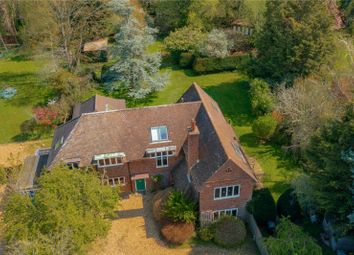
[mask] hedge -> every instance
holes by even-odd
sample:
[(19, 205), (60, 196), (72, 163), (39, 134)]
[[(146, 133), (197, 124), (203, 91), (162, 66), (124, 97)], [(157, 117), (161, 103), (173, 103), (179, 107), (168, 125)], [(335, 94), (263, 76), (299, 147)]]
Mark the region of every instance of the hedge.
[(279, 215), (282, 216), (288, 217), (289, 216), (292, 221), (294, 221), (300, 218), (301, 218), (301, 209), (298, 202), (296, 195), (294, 192), (294, 189), (290, 188), (283, 193), (282, 193), (277, 202), (277, 210)]
[(230, 57), (220, 58), (201, 58), (199, 57), (195, 59), (193, 66), (193, 70), (199, 74), (212, 73), (226, 71), (231, 71), (240, 68), (246, 64), (249, 60), (249, 55), (244, 54), (246, 55), (228, 56)]
[(215, 224), (214, 229), (215, 227), (214, 242), (217, 244), (224, 247), (236, 247), (242, 244), (244, 241), (246, 237), (247, 233), (246, 228), (244, 223), (241, 219), (233, 217), (234, 216), (224, 216), (216, 222), (213, 224)]
[(247, 211), (253, 215), (258, 224), (262, 225), (266, 225), (268, 221), (275, 221), (276, 217), (276, 205), (271, 193), (269, 189), (267, 188), (263, 188), (258, 190), (254, 190), (252, 197), (252, 200), (247, 203)]
[(181, 53), (179, 59), (179, 66), (182, 68), (191, 68), (193, 65), (194, 59), (194, 55), (192, 53), (186, 52), (185, 53)]
[(177, 223), (171, 222), (167, 222), (169, 223), (164, 223), (161, 229), (161, 233), (164, 238), (170, 243), (179, 245), (182, 244), (192, 238), (193, 237), (195, 228), (194, 229), (194, 224), (190, 223), (182, 222)]

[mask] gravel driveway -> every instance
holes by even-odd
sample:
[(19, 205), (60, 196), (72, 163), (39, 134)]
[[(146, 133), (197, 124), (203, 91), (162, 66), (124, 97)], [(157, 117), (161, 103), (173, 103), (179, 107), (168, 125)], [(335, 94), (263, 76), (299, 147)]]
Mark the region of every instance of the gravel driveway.
[(133, 194), (127, 199), (122, 199), (119, 213), (119, 217), (112, 222), (112, 227), (105, 239), (96, 241), (89, 251), (89, 255), (138, 255), (142, 254), (161, 255), (193, 255), (201, 254), (240, 255), (254, 255), (258, 254), (257, 249), (253, 241), (249, 239), (240, 249), (222, 249), (212, 245), (204, 245), (198, 244), (190, 246), (190, 244), (175, 248), (170, 248), (161, 238), (157, 227), (152, 217), (151, 202), (152, 195), (148, 194), (143, 196), (139, 194)]

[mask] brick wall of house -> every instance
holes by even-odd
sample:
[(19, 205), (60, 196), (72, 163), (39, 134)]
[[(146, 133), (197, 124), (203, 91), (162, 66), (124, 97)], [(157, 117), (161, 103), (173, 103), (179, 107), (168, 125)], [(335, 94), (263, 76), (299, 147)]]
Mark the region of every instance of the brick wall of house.
[[(156, 168), (156, 159), (152, 158), (143, 159), (127, 163), (121, 166), (115, 166), (103, 168), (98, 169), (101, 174), (105, 173), (105, 175), (109, 178), (121, 177), (125, 177), (126, 184), (122, 187), (122, 192), (135, 192), (135, 181), (130, 179), (133, 176), (139, 174), (148, 174), (151, 176), (159, 174), (164, 176), (164, 185), (167, 186), (171, 184), (171, 173), (172, 169), (175, 165), (179, 159), (178, 157), (169, 157), (168, 162), (168, 167)], [(146, 190), (150, 191), (153, 187), (153, 183), (149, 177), (146, 181)]]
[[(156, 166), (156, 159), (154, 158), (148, 158), (137, 161), (129, 162), (129, 167), (131, 176), (133, 176), (139, 174), (144, 174), (148, 173), (151, 176), (159, 174), (164, 176), (164, 182), (165, 186), (170, 185), (172, 180), (171, 179), (171, 172), (178, 160), (178, 157), (174, 156), (175, 157), (169, 157), (168, 162), (168, 167), (164, 167), (158, 168)], [(146, 189), (150, 191), (153, 187), (152, 183), (150, 178), (146, 180)], [(135, 190), (135, 184), (133, 183), (132, 187), (133, 187), (132, 191), (134, 192)]]
[[(221, 210), (226, 209), (234, 208), (238, 208), (238, 216), (242, 218), (245, 214), (245, 209), (246, 203), (250, 200), (252, 196), (252, 192), (255, 185), (255, 181), (243, 171), (236, 166), (233, 162), (229, 160), (205, 183), (200, 192), (199, 200), (200, 208), (200, 212)], [(214, 200), (214, 188), (230, 185), (240, 185), (240, 196), (235, 198), (229, 198)]]
[(123, 192), (127, 192), (131, 191), (131, 182), (130, 175), (128, 170), (128, 166), (129, 165), (125, 164), (120, 166), (115, 166), (103, 168), (97, 168), (101, 175), (103, 174), (109, 178), (121, 177), (125, 177), (125, 185), (121, 187), (121, 191)]

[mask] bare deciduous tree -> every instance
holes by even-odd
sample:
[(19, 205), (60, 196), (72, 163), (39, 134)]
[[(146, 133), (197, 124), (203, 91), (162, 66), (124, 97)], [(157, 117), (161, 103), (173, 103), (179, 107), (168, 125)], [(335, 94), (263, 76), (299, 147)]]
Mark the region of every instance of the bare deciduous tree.
[(304, 80), (298, 80), (293, 87), (289, 88), (282, 86), (278, 89), (277, 94), (278, 103), (277, 107), (277, 111), (284, 117), (287, 130), (292, 136), (292, 149), (303, 149), (308, 143), (309, 139), (317, 129), (327, 121), (327, 120), (340, 117), (341, 107), (336, 102), (336, 100), (331, 90), (331, 86), (329, 84), (309, 79)]
[(108, 0), (83, 0), (79, 1), (73, 0), (52, 0), (48, 1), (38, 0), (32, 1), (24, 1), (21, 6), (25, 24), (22, 33), (24, 38), (33, 46), (39, 46), (43, 49), (51, 49), (56, 58), (60, 57), (64, 62), (67, 68), (72, 71), (80, 62), (82, 54), (82, 49), (84, 43), (107, 35), (110, 26), (108, 22), (113, 14), (113, 12), (108, 5)]

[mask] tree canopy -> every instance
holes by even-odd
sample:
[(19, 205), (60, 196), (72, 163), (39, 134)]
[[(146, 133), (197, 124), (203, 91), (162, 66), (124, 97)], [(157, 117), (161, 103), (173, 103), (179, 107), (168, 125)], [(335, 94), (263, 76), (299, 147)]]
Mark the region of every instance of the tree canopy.
[[(167, 76), (159, 73), (159, 68), (161, 64), (161, 53), (148, 53), (147, 49), (154, 41), (154, 35), (157, 31), (138, 21), (130, 12), (124, 10), (129, 10), (130, 6), (126, 4), (124, 6), (119, 3), (116, 6), (117, 11), (127, 13), (118, 33), (115, 36), (115, 43), (113, 46), (112, 54), (115, 62), (111, 67), (108, 73), (113, 79), (105, 84), (105, 86), (108, 91), (123, 89), (128, 91), (128, 95), (134, 98), (142, 98), (152, 92), (159, 90), (165, 86), (167, 81)], [(103, 79), (105, 79), (105, 74), (103, 74)]]
[(329, 54), (333, 48), (332, 32), (331, 30), (332, 18), (329, 13), (326, 5), (326, 1), (311, 0), (305, 1), (298, 0), (290, 1), (279, 1), (271, 0), (266, 2), (266, 10), (264, 16), (264, 22), (260, 30), (256, 33), (255, 44), (257, 52), (253, 74), (270, 80), (274, 82), (291, 82), (297, 77), (302, 76), (306, 76), (327, 62)]
[(353, 162), (348, 160), (343, 156), (346, 152), (354, 150), (354, 115), (353, 106), (350, 106), (341, 120), (333, 120), (323, 127), (311, 138), (310, 143), (306, 151), (307, 168), (314, 183), (315, 194), (319, 207), (324, 211), (334, 216), (341, 222), (348, 226), (348, 215), (353, 212), (354, 207), (351, 188), (352, 182), (352, 170)]
[(113, 216), (118, 199), (118, 190), (102, 184), (96, 172), (89, 170), (70, 169), (64, 166), (57, 166), (39, 178), (38, 183), (39, 189), (35, 194), (33, 198), (17, 193), (11, 194), (6, 200), (4, 212), (5, 234), (12, 251), (20, 250), (20, 254), (71, 254), (84, 250), (84, 245), (105, 234), (110, 227), (110, 223), (107, 217)]
[(322, 255), (322, 250), (320, 246), (309, 236), (303, 232), (301, 228), (293, 223), (287, 218), (282, 218), (276, 228), (276, 237), (270, 237), (266, 239), (265, 243), (271, 255), (292, 255), (303, 254)]

